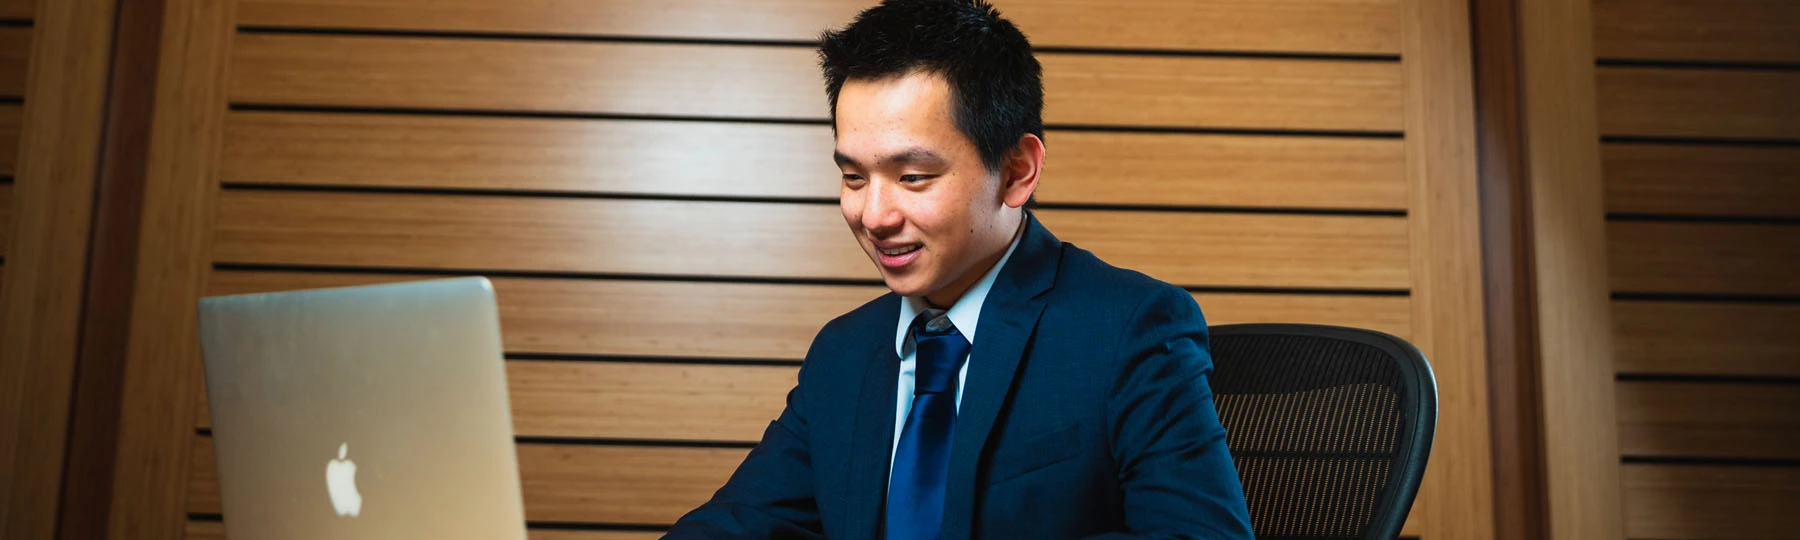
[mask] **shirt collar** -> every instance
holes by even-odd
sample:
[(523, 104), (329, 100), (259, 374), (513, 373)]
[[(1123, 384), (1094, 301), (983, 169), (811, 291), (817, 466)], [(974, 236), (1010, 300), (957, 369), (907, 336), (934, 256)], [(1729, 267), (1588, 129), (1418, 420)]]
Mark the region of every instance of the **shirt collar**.
[[(979, 316), (987, 295), (998, 276), (1023, 238), (1022, 233), (1015, 236), (1002, 258), (993, 265), (984, 276), (950, 307), (947, 314), (957, 329), (971, 344), (975, 342)], [(911, 324), (917, 315), (930, 307), (922, 297), (903, 297), (896, 333), (896, 350), (901, 358), (905, 358), (913, 344), (909, 338)]]

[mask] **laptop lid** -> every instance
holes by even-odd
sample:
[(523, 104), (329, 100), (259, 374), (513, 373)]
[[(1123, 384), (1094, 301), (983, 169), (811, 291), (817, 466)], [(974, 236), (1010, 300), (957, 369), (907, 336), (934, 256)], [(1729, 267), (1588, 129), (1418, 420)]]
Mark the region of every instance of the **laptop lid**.
[(205, 298), (199, 304), (199, 322), (225, 526), (230, 539), (400, 538), (524, 539), (524, 522), (498, 321), (491, 284), (482, 277), (395, 284)]

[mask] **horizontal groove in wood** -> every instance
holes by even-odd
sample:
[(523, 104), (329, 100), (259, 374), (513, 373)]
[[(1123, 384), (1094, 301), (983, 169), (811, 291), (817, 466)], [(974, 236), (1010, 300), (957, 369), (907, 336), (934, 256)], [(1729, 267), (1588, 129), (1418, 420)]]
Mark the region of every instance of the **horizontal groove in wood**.
[[(229, 115), (222, 176), (227, 183), (316, 186), (452, 189), (647, 195), (836, 198), (839, 193), (838, 169), (828, 157), (834, 144), (830, 126), (676, 121), (555, 119), (242, 111)], [(1046, 203), (1404, 210), (1403, 146), (1398, 139), (1052, 131), (1046, 135), (1052, 151), (1037, 198)]]
[[(533, 528), (527, 531), (528, 540), (656, 540), (664, 533), (651, 531), (573, 530)], [(226, 540), (223, 522), (214, 521), (202, 521), (192, 520), (187, 523), (184, 539), (189, 540)]]
[(1621, 454), (1628, 457), (1667, 457), (1765, 459), (1800, 459), (1800, 385), (1782, 384), (1736, 384), (1650, 381), (1622, 381), (1617, 383), (1616, 392)]
[[(517, 448), (526, 518), (530, 521), (585, 523), (669, 524), (710, 497), (743, 459), (749, 450), (729, 449), (586, 445), (519, 444)], [(196, 436), (191, 457), (189, 492), (186, 508), (189, 513), (221, 514), (217, 473), (211, 436)]]
[(1616, 366), (1619, 372), (1637, 374), (1686, 374), (1724, 376), (1800, 376), (1800, 320), (1800, 305), (1664, 301), (1614, 300), (1612, 304)]
[[(342, 1), (294, 0), (245, 0), (239, 8), (239, 24), (317, 28), (385, 29), (617, 36), (687, 39), (814, 41), (824, 29), (842, 27), (871, 2), (860, 0), (738, 2), (731, 0), (626, 0), (568, 3), (545, 0), (523, 0), (499, 3), (476, 0), (364, 0)], [(1025, 0), (1002, 0), (994, 3), (1040, 47), (1074, 47), (1398, 54), (1400, 10), (1396, 1), (1291, 0), (1242, 3), (1225, 0), (1136, 2), (1123, 6), (1102, 0), (1048, 2)]]
[(1619, 67), (1597, 67), (1597, 99), (1600, 132), (1608, 136), (1682, 137), (1800, 140), (1800, 107), (1794, 106), (1793, 96), (1800, 95), (1800, 70), (1784, 71)]
[(17, 154), (21, 140), (22, 106), (17, 104), (0, 104), (0, 175), (9, 176), (16, 174)]
[(1646, 144), (1602, 144), (1607, 212), (1619, 213), (1719, 216), (1800, 217), (1800, 147)]
[[(235, 43), (230, 98), (235, 103), (521, 111), (695, 117), (823, 120), (829, 117), (814, 50), (804, 47), (736, 46), (653, 43), (603, 43), (303, 35), (241, 34)], [(1045, 70), (1046, 122), (1055, 124), (1266, 129), (1400, 131), (1401, 89), (1398, 62), (1182, 57), (1125, 57), (1077, 54), (1040, 54)]]
[(32, 27), (0, 27), (0, 97), (23, 98), (31, 41)]
[(1800, 225), (1782, 225), (1611, 221), (1607, 226), (1612, 287), (1614, 292), (1800, 296), (1800, 242)]
[[(520, 197), (225, 190), (220, 196), (214, 255), (220, 263), (596, 273), (844, 279), (874, 279), (878, 274), (851, 238), (838, 208), (823, 204), (564, 199)], [(1111, 211), (1047, 210), (1036, 213), (1063, 240), (1077, 243), (1111, 262), (1184, 286), (1241, 286), (1402, 289), (1409, 286), (1405, 218)]]
[(1593, 7), (1595, 54), (1602, 58), (1703, 61), (1800, 63), (1800, 14), (1800, 4), (1789, 0), (1743, 0), (1703, 1), (1681, 0), (1594, 0)]
[(1653, 464), (1624, 464), (1622, 468), (1626, 530), (1629, 538), (1741, 540), (1791, 537), (1795, 530), (1800, 530), (1800, 512), (1792, 511), (1800, 506), (1800, 468)]
[[(494, 282), (506, 349), (512, 353), (529, 353), (631, 357), (800, 359), (823, 323), (887, 292), (886, 287), (560, 279), (552, 278), (495, 278)], [(1386, 296), (1220, 293), (1198, 293), (1194, 296), (1211, 324), (1255, 322), (1302, 322), (1371, 328), (1404, 337), (1410, 335), (1409, 298)], [(213, 272), (207, 294), (218, 295), (343, 286), (426, 279), (434, 276), (308, 272), (263, 272), (222, 270)]]

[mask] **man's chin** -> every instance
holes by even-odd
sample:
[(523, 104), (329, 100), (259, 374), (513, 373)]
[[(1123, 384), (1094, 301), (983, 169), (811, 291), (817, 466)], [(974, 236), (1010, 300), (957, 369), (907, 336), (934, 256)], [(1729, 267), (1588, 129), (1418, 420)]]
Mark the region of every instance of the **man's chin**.
[(915, 280), (904, 277), (893, 276), (883, 273), (884, 284), (892, 291), (898, 295), (905, 297), (913, 297), (922, 296), (927, 293), (927, 287)]

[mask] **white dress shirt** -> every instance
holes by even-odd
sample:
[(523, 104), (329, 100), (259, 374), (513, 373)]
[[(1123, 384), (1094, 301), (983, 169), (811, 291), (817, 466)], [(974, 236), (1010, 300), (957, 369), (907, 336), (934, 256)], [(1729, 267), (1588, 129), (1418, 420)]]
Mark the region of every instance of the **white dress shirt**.
[[(896, 347), (901, 360), (897, 383), (895, 425), (890, 458), (890, 473), (906, 419), (912, 406), (917, 364), (914, 341), (910, 332), (913, 319), (930, 307), (923, 297), (902, 297), (896, 332)], [(1001, 270), (1010, 258), (1023, 236), (1019, 234), (1014, 239), (1003, 256), (991, 269), (948, 309), (947, 315), (956, 328), (971, 344), (975, 343), (979, 316), (986, 297)], [(966, 357), (960, 366), (954, 401), (959, 409), (970, 360)]]

